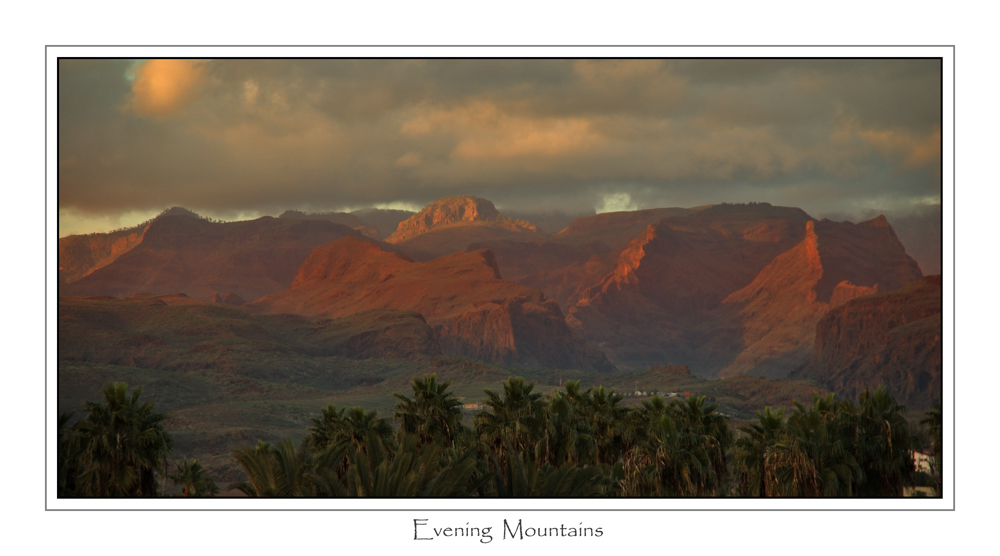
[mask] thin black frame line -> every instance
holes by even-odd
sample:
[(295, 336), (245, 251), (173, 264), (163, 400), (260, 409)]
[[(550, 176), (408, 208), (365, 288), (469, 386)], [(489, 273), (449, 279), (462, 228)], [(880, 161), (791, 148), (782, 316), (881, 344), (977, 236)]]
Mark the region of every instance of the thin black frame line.
[[(955, 199), (957, 142), (956, 131), (957, 102), (956, 97), (957, 86), (956, 45), (601, 45), (513, 45), (513, 47), (541, 47), (545, 48), (562, 47), (597, 48), (608, 47), (657, 47), (790, 48), (797, 47), (820, 48), (854, 48), (858, 47), (877, 48), (934, 48), (938, 47), (951, 48), (953, 72), (952, 80), (953, 94), (952, 100), (953, 122), (952, 146), (953, 154), (952, 166), (953, 254), (952, 282), (953, 310), (953, 325), (952, 348), (953, 352), (952, 457), (953, 488), (951, 509), (924, 508), (904, 509), (809, 509), (804, 510), (768, 509), (725, 509), (721, 508), (692, 510), (674, 509), (618, 509), (612, 510), (568, 509), (546, 510), (509, 510), (514, 511), (955, 511), (957, 479), (955, 471), (957, 458), (955, 410), (957, 401), (956, 376), (957, 352), (955, 348), (957, 341), (957, 290), (955, 283), (957, 256), (956, 222), (957, 212)], [(46, 465), (42, 467), (45, 478), (45, 510), (49, 512), (47, 475), (48, 455), (48, 395), (48, 337), (47, 333), (48, 311), (47, 279), (48, 227), (47, 199), (48, 189), (48, 49), (60, 47), (123, 47), (182, 47), (234, 47), (243, 48), (266, 47), (292, 47), (305, 48), (328, 47), (384, 47), (395, 48), (418, 47), (463, 47), (508, 48), (512, 46), (487, 45), (224, 45), (45, 45), (44, 109), (45, 137), (44, 169), (45, 237), (44, 287), (45, 297), (45, 353), (43, 357), (46, 371), (44, 380), (46, 441), (44, 450)], [(217, 509), (169, 509), (165, 510), (129, 509), (93, 509), (51, 508), (52, 511), (411, 511), (406, 509), (370, 510), (330, 509), (241, 509), (237, 510)], [(460, 510), (417, 510), (412, 511), (464, 511)], [(467, 509), (466, 511), (503, 511)], [(943, 195), (943, 177), (940, 189)], [(940, 149), (943, 155), (943, 142)]]
[(48, 457), (48, 409), (47, 405), (48, 399), (48, 329), (47, 325), (48, 313), (48, 251), (49, 247), (48, 232), (48, 207), (47, 203), (48, 189), (48, 111), (48, 52), (47, 47), (45, 51), (44, 69), (45, 73), (44, 80), (45, 91), (43, 95), (44, 113), (44, 122), (45, 128), (43, 133), (45, 142), (44, 151), (44, 213), (45, 231), (43, 235), (45, 239), (44, 252), (45, 259), (43, 266), (45, 273), (43, 278), (44, 298), (44, 352), (43, 359), (45, 367), (43, 389), (45, 396), (45, 445), (44, 449), (45, 457), (45, 465), (43, 465), (43, 474), (45, 498), (44, 509), (48, 511), (48, 466), (50, 461)]
[(560, 44), (538, 45), (529, 44), (517, 45), (466, 45), (456, 44), (452, 45), (434, 44), (427, 45), (391, 44), (319, 44), (311, 45), (307, 44), (293, 45), (289, 44), (277, 45), (227, 45), (223, 44), (189, 45), (166, 45), (116, 44), (98, 45), (56, 44), (45, 47), (76, 48), (132, 48), (136, 47), (149, 48), (940, 48), (945, 47), (955, 48), (955, 44), (927, 45), (769, 45), (668, 45), (663, 44), (635, 45), (620, 44), (608, 45), (564, 45)]

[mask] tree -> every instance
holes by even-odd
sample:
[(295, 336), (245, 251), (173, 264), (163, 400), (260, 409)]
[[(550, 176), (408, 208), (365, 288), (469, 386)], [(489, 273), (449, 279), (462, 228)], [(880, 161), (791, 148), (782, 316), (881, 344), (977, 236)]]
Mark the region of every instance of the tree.
[(541, 394), (533, 392), (535, 383), (527, 383), (521, 377), (510, 377), (503, 384), (503, 397), (488, 389), (483, 390), (487, 397), (484, 404), (491, 411), (479, 413), (475, 419), (475, 431), (486, 445), (490, 446), (499, 457), (507, 446), (522, 452), (532, 448), (544, 437), (546, 422), (545, 402)]
[(768, 453), (785, 429), (784, 408), (774, 411), (769, 407), (765, 407), (764, 412), (756, 412), (757, 422), (738, 428), (743, 434), (736, 440), (733, 458), (733, 464), (737, 486), (737, 493), (742, 496), (765, 496), (767, 491), (766, 484), (766, 460)]
[(931, 410), (926, 413), (920, 424), (927, 427), (927, 433), (930, 438), (932, 455), (931, 460), (931, 469), (935, 482), (935, 488), (938, 495), (942, 492), (941, 488), (942, 482), (943, 440), (943, 433), (942, 407), (941, 403), (936, 403)]
[(395, 410), (395, 417), (401, 424), (401, 431), (405, 433), (416, 434), (422, 443), (431, 442), (438, 442), (448, 445), (458, 436), (462, 427), (462, 419), (461, 402), (449, 391), (450, 381), (438, 384), (435, 373), (419, 378), (414, 378), (411, 383), (413, 399), (397, 393), (393, 395), (400, 401)]
[(310, 440), (315, 448), (321, 450), (333, 446), (344, 444), (350, 445), (363, 451), (369, 432), (373, 432), (381, 439), (386, 442), (390, 442), (394, 431), (389, 421), (378, 417), (376, 411), (367, 412), (361, 407), (353, 407), (339, 410), (332, 404), (323, 409), (321, 418), (312, 418), (313, 425), (310, 429)]
[(232, 451), (232, 456), (248, 475), (248, 480), (230, 485), (228, 489), (236, 489), (251, 497), (292, 497), (311, 496), (315, 494), (314, 485), (309, 475), (314, 471), (314, 455), (311, 442), (304, 440), (297, 449), (292, 439), (284, 439), (277, 447), (260, 440), (256, 446)]
[(182, 463), (177, 464), (177, 473), (169, 475), (170, 480), (176, 485), (183, 485), (183, 497), (203, 497), (214, 496), (219, 493), (219, 489), (214, 480), (206, 475), (203, 466), (195, 459), (189, 460), (185, 457)]
[(867, 389), (858, 395), (857, 438), (856, 457), (864, 472), (864, 480), (858, 494), (863, 497), (902, 497), (904, 486), (912, 485), (914, 469), (910, 432), (905, 417), (906, 409), (892, 397), (884, 385), (872, 392)]
[(142, 388), (137, 388), (129, 395), (127, 383), (106, 384), (102, 390), (106, 403), (86, 402), (85, 407), (86, 417), (73, 426), (79, 435), (79, 454), (82, 470), (77, 478), (78, 493), (85, 496), (143, 497), (158, 495), (159, 487), (156, 476), (172, 445), (172, 440), (162, 424), (167, 415), (155, 412), (152, 402), (139, 403)]
[(676, 400), (668, 406), (655, 398), (636, 412), (632, 431), (627, 435), (634, 443), (621, 461), (619, 487), (624, 496), (710, 496), (716, 494), (725, 483), (728, 477), (726, 454), (732, 443), (732, 436), (725, 417), (714, 412), (717, 407), (713, 404), (706, 406), (704, 397), (693, 397), (683, 402)]

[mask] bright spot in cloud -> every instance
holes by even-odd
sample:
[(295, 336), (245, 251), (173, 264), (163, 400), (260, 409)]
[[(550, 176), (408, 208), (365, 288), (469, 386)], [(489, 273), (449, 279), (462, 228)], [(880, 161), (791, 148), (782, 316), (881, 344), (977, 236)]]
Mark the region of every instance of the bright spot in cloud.
[(609, 212), (634, 211), (638, 209), (638, 205), (632, 201), (630, 194), (626, 193), (604, 194), (601, 206), (594, 207), (597, 214)]
[(382, 203), (371, 205), (371, 208), (387, 210), (402, 210), (414, 212), (420, 212), (425, 207), (422, 205), (418, 205), (414, 203), (402, 201), (395, 201), (388, 203)]
[(141, 64), (135, 67), (132, 88), (133, 96), (131, 106), (137, 113), (160, 118), (172, 114), (193, 98), (203, 73), (203, 67), (199, 62), (190, 60), (154, 59)]

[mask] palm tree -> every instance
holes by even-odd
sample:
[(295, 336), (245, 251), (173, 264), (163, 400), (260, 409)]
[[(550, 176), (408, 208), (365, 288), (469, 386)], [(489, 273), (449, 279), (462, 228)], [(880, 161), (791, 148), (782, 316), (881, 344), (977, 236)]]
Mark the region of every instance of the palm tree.
[(739, 427), (742, 436), (736, 440), (733, 458), (733, 464), (737, 485), (737, 493), (742, 496), (765, 496), (767, 492), (765, 474), (765, 462), (768, 453), (782, 434), (785, 428), (784, 407), (774, 411), (769, 407), (765, 407), (764, 412), (756, 412), (757, 422)]
[(248, 480), (230, 485), (229, 489), (236, 489), (251, 497), (290, 497), (311, 496), (316, 493), (311, 477), (315, 468), (315, 459), (311, 442), (304, 440), (297, 450), (292, 439), (284, 439), (277, 448), (261, 440), (256, 446), (232, 451), (232, 456), (248, 475)]
[(189, 461), (185, 456), (182, 463), (177, 464), (177, 473), (168, 476), (175, 485), (183, 485), (183, 497), (199, 497), (214, 496), (219, 493), (219, 489), (214, 480), (206, 475), (203, 466), (195, 459)]
[(394, 431), (389, 421), (378, 417), (376, 411), (367, 412), (361, 407), (353, 407), (339, 410), (333, 405), (329, 405), (322, 412), (322, 417), (312, 419), (314, 426), (310, 428), (310, 440), (315, 448), (321, 450), (334, 445), (347, 444), (363, 450), (369, 431), (373, 432), (384, 441), (390, 442)]
[(462, 427), (462, 419), (461, 402), (449, 391), (450, 381), (438, 384), (435, 373), (419, 378), (414, 378), (411, 383), (414, 398), (412, 399), (397, 393), (393, 395), (400, 401), (395, 410), (395, 417), (401, 424), (401, 432), (419, 435), (421, 443), (432, 442), (440, 442), (446, 445), (451, 443), (458, 435)]
[(904, 486), (912, 485), (914, 466), (911, 449), (911, 439), (905, 415), (905, 407), (897, 403), (884, 385), (871, 392), (867, 389), (858, 395), (858, 412), (856, 457), (863, 469), (865, 479), (858, 494), (864, 497), (895, 497), (902, 496)]
[(541, 394), (533, 392), (535, 383), (527, 383), (521, 377), (510, 377), (503, 384), (503, 397), (488, 389), (483, 390), (488, 397), (484, 403), (491, 411), (479, 413), (475, 419), (475, 431), (486, 444), (491, 447), (498, 456), (502, 455), (505, 445), (522, 452), (535, 446), (544, 436), (546, 421), (545, 402)]
[(695, 397), (682, 402), (676, 400), (668, 406), (654, 399), (637, 412), (632, 422), (634, 430), (627, 435), (635, 443), (625, 454), (621, 463), (618, 483), (620, 492), (623, 496), (708, 496), (716, 494), (725, 483), (728, 476), (726, 453), (733, 439), (725, 417), (715, 413), (716, 405), (705, 406), (703, 397)]
[(77, 480), (82, 495), (92, 496), (156, 496), (159, 489), (156, 478), (160, 462), (164, 462), (173, 442), (162, 424), (167, 415), (155, 412), (152, 402), (139, 403), (142, 388), (136, 388), (129, 396), (127, 383), (109, 383), (102, 390), (106, 403), (86, 402), (86, 417), (73, 426), (80, 435), (80, 453), (84, 467)]

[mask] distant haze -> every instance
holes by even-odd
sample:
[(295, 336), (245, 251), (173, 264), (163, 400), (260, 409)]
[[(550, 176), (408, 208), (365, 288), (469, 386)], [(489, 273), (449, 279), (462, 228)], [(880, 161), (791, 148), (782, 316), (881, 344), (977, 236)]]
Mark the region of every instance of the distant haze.
[(184, 206), (209, 217), (230, 220), (280, 214), (283, 210), (324, 211), (373, 207), (415, 210), (436, 199), (452, 195), (475, 195), (492, 200), (504, 214), (545, 216), (547, 227), (560, 227), (566, 215), (755, 200), (801, 208), (813, 216), (859, 221), (881, 211), (915, 235), (940, 235), (941, 171), (941, 65), (935, 60), (64, 60), (59, 61), (59, 235), (95, 232), (138, 223), (171, 206)]

